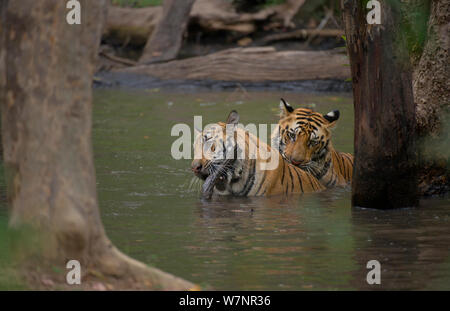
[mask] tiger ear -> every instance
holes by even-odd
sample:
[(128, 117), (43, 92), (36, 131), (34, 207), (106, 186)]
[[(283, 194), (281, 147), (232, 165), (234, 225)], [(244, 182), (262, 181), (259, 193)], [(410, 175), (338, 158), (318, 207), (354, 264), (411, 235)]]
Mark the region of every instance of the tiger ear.
[(228, 116), (226, 122), (226, 124), (232, 124), (234, 125), (238, 124), (240, 118), (238, 112), (234, 110), (232, 110)]
[(293, 107), (286, 101), (282, 98), (280, 100), (280, 118), (283, 118), (287, 116), (294, 111)]
[(323, 116), (329, 123), (327, 127), (331, 128), (335, 126), (336, 124), (336, 122), (339, 118), (340, 114), (339, 110), (335, 110), (328, 112), (329, 113), (323, 115)]

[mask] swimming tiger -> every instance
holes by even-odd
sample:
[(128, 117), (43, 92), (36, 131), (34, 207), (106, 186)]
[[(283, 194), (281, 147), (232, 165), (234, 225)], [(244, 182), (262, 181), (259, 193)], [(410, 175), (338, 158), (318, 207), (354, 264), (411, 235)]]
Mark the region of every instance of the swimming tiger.
[(335, 110), (323, 115), (306, 108), (299, 108), (295, 109), (282, 98), (280, 104), (281, 113), (278, 125), (274, 130), (272, 134), (272, 145), (277, 145), (282, 156), (291, 163), (311, 173), (326, 187), (332, 187), (336, 185), (344, 185), (352, 181), (353, 167), (353, 155), (336, 151), (332, 145), (330, 129), (334, 127), (340, 115), (339, 111)]
[(247, 196), (265, 196), (283, 194), (315, 192), (325, 189), (313, 175), (285, 161), (279, 152), (258, 139), (255, 135), (238, 126), (239, 116), (237, 112), (233, 110), (229, 115), (225, 123), (221, 122), (217, 123), (197, 134), (194, 144), (194, 151), (197, 155), (191, 164), (191, 168), (195, 175), (205, 181), (204, 185), (212, 181), (212, 188), (214, 193), (220, 195)]

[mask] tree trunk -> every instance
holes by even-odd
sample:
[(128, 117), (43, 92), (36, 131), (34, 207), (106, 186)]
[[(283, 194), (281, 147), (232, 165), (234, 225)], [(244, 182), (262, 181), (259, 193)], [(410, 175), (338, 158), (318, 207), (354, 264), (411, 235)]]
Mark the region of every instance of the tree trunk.
[(443, 109), (448, 109), (450, 102), (450, 18), (450, 2), (446, 0), (435, 0), (431, 2), (431, 7), (428, 28), (427, 41), (419, 62), (414, 71), (414, 92), (417, 109), (417, 115), (418, 131), (421, 136), (428, 135), (432, 135), (439, 136), (442, 132), (442, 124), (440, 118)]
[[(0, 0), (0, 105), (5, 102), (5, 94), (4, 89), (6, 81), (6, 72), (5, 63), (6, 49), (4, 48), (5, 44), (5, 32), (3, 28), (3, 22), (6, 16), (6, 11), (7, 5), (9, 0)], [(3, 161), (3, 145), (1, 144), (2, 138), (2, 134), (0, 130), (0, 161)], [(1, 192), (0, 197), (2, 198), (6, 197), (6, 193)], [(1, 120), (0, 125), (1, 127)]]
[(163, 7), (163, 15), (151, 37), (147, 42), (142, 55), (140, 59), (140, 63), (149, 63), (172, 60), (176, 58), (181, 47), (185, 30), (189, 19), (192, 6), (195, 0), (164, 0)]
[(142, 48), (144, 46), (161, 19), (162, 13), (162, 7), (158, 6), (153, 7), (135, 8), (123, 8), (110, 5), (108, 8), (107, 16), (103, 33), (103, 40), (114, 45), (129, 45)]
[(400, 7), (396, 1), (382, 2), (381, 7), (381, 25), (368, 25), (366, 21), (367, 12), (363, 5), (363, 1), (351, 1), (343, 0), (342, 4), (348, 52), (350, 57), (355, 111), (355, 163), (352, 187), (352, 206), (385, 209), (414, 206), (418, 203), (417, 188), (417, 163), (415, 133), (416, 122), (408, 50), (402, 31)]
[(419, 155), (419, 193), (427, 195), (440, 194), (450, 191), (450, 175), (448, 139), (450, 112), (450, 0), (431, 0), (430, 14), (428, 22), (427, 40), (418, 64), (415, 66), (413, 86), (417, 115), (417, 130), (420, 138)]
[(69, 25), (66, 21), (66, 1), (42, 0), (9, 1), (0, 29), (5, 42), (1, 47), (5, 62), (1, 66), (6, 74), (2, 84), (1, 110), (5, 168), (8, 187), (8, 198), (11, 209), (10, 226), (17, 227), (31, 226), (39, 240), (39, 247), (32, 250), (22, 247), (23, 252), (32, 253), (33, 264), (39, 263), (43, 265), (48, 262), (64, 269), (68, 260), (74, 259), (80, 261), (84, 279), (95, 278), (123, 280), (138, 287), (157, 289), (189, 289), (192, 284), (140, 263), (124, 255), (111, 244), (104, 231), (97, 203), (95, 174), (91, 141), (92, 80), (105, 10), (106, 0), (81, 0), (81, 25)]

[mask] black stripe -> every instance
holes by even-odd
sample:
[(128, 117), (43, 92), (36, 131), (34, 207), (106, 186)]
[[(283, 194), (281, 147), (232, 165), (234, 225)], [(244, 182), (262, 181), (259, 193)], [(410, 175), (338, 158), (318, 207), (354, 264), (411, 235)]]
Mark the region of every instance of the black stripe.
[(345, 165), (347, 170), (347, 180), (351, 179), (352, 176), (350, 176), (350, 160), (347, 154), (342, 154), (345, 155), (345, 159), (347, 159), (347, 161), (345, 161)]
[(225, 143), (222, 139), (223, 151), (223, 159), (226, 160), (227, 160), (227, 150), (225, 144)]
[(310, 181), (311, 184), (313, 188), (313, 190), (317, 190), (316, 189), (313, 183), (310, 175), (312, 174), (305, 172)]
[[(318, 130), (318, 128), (312, 124), (310, 123), (301, 123), (303, 124), (307, 124), (308, 126), (316, 131)], [(303, 128), (300, 126), (295, 129), (299, 128)], [(298, 121), (297, 123), (299, 123)]]
[(304, 192), (303, 188), (302, 181), (301, 177), (299, 173), (299, 169), (295, 168), (294, 169), (298, 177), (299, 183), (301, 190), (302, 194)]
[(344, 169), (345, 173), (345, 180), (348, 180), (349, 176), (348, 166), (346, 160), (345, 162), (346, 158), (345, 157), (341, 155)]
[(312, 123), (313, 123), (319, 127), (320, 127), (323, 125), (319, 123), (315, 120), (311, 118), (308, 118), (307, 120)]
[(289, 176), (290, 174), (291, 182), (291, 192), (293, 192), (294, 188), (293, 176), (291, 172), (291, 165), (288, 164)]
[(319, 115), (315, 115), (317, 114), (311, 116), (311, 118), (315, 120), (317, 122), (318, 122), (323, 125), (324, 121), (323, 122), (323, 117)]
[(310, 115), (310, 113), (302, 111), (303, 112), (297, 112), (296, 115), (299, 116), (305, 116), (305, 117)]
[(264, 170), (264, 174), (261, 182), (259, 185), (258, 189), (255, 194), (255, 196), (257, 196), (259, 192), (261, 189), (261, 188), (265, 181), (266, 177), (267, 170)]
[(342, 157), (338, 154), (336, 154), (337, 160), (338, 158), (339, 166), (340, 164), (339, 170), (342, 176), (346, 179), (346, 177), (343, 161)]
[(336, 182), (335, 174), (332, 174), (331, 179), (327, 182), (326, 187), (334, 186)]
[(255, 178), (255, 165), (256, 161), (255, 160), (251, 160), (252, 163), (251, 170), (247, 179), (243, 190), (236, 195), (240, 196), (247, 196), (254, 184)]

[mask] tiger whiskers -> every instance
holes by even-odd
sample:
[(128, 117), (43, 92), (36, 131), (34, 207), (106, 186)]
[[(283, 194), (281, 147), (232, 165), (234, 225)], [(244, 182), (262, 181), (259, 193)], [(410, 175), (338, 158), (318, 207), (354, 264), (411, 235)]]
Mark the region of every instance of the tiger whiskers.
[(317, 175), (320, 171), (321, 170), (321, 166), (315, 162), (311, 161), (308, 162), (299, 166), (301, 169), (305, 170), (313, 175)]
[(201, 179), (200, 179), (195, 176), (193, 176), (189, 184), (188, 189), (189, 191), (198, 190), (196, 191), (200, 190), (201, 186)]

